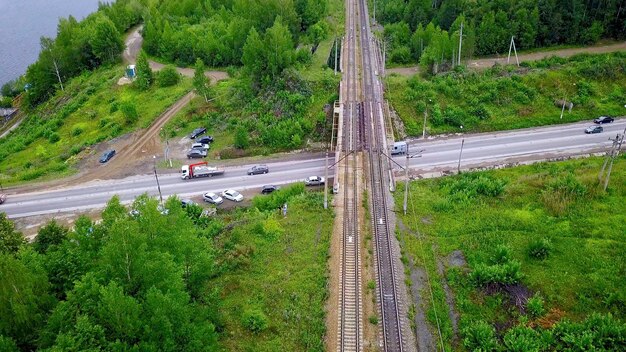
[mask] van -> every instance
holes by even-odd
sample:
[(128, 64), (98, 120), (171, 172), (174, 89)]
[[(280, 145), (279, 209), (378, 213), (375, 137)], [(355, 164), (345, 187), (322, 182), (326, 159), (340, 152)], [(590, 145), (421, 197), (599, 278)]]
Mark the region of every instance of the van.
[(406, 154), (407, 150), (407, 143), (403, 141), (401, 142), (395, 142), (392, 148), (391, 149), (391, 155)]

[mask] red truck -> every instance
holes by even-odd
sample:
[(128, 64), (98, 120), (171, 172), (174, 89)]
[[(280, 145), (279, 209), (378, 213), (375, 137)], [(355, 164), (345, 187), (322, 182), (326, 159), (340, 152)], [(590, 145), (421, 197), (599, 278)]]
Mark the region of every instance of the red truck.
[(193, 164), (187, 165), (183, 165), (181, 169), (181, 177), (183, 180), (195, 178), (206, 177), (210, 177), (224, 174), (224, 169), (219, 167), (209, 166), (207, 162), (201, 162)]

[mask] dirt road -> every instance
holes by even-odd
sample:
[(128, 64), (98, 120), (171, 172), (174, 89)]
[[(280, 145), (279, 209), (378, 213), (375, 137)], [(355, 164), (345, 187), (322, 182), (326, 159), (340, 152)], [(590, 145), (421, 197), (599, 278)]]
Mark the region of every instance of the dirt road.
[[(597, 54), (622, 51), (626, 51), (626, 42), (614, 44), (581, 48), (574, 48), (540, 52), (523, 54), (519, 55), (519, 61), (521, 62), (541, 60), (548, 57), (555, 56), (566, 58), (582, 53)], [(507, 56), (499, 56), (466, 61), (467, 68), (478, 69), (484, 69), (492, 67), (497, 63), (504, 65), (507, 63)], [(404, 76), (411, 76), (419, 72), (419, 66), (414, 66), (410, 67), (402, 67), (387, 69), (386, 71), (386, 75), (394, 73)], [(515, 59), (512, 55), (510, 63), (515, 63)]]
[[(123, 58), (126, 63), (135, 65), (137, 56), (142, 47), (143, 39), (140, 32), (143, 27), (141, 24), (135, 28), (130, 32), (125, 41), (126, 47), (123, 53)], [(228, 74), (223, 71), (205, 71), (205, 75), (213, 82), (223, 80), (228, 78)], [(188, 77), (194, 77), (194, 69), (177, 67), (177, 71), (182, 75)], [(159, 71), (166, 65), (150, 60), (149, 65), (153, 71)]]

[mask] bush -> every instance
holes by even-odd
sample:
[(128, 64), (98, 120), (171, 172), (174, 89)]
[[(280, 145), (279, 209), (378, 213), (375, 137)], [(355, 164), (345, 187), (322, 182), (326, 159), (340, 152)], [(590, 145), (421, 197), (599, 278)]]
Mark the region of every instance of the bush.
[(56, 132), (53, 132), (49, 134), (48, 138), (49, 142), (53, 144), (59, 142), (61, 138), (60, 137)]
[(375, 325), (379, 324), (378, 323), (378, 317), (375, 315), (370, 315), (368, 321), (369, 319), (370, 324)]
[(484, 286), (490, 284), (497, 284), (508, 285), (518, 283), (521, 279), (521, 271), (520, 273), (521, 264), (517, 261), (510, 261), (503, 264), (485, 265), (487, 264), (478, 264), (470, 274), (470, 279), (474, 282), (475, 286)]
[(120, 105), (120, 110), (124, 116), (126, 125), (131, 125), (137, 122), (138, 120), (138, 114), (136, 109), (136, 105), (133, 102), (128, 101), (124, 102)]
[(158, 82), (160, 87), (167, 87), (172, 86), (178, 84), (180, 79), (180, 75), (177, 71), (175, 67), (171, 65), (166, 65), (158, 74)]
[(470, 351), (482, 351), (486, 352), (491, 351), (495, 351), (498, 345), (495, 334), (495, 329), (489, 324), (483, 321), (477, 321), (471, 323), (468, 327), (462, 330), (463, 339), (462, 343), (465, 348)]
[(76, 127), (72, 130), (71, 135), (75, 137), (78, 136), (84, 132), (84, 130), (80, 127)]
[(244, 127), (240, 126), (241, 127), (238, 127), (235, 133), (234, 140), (234, 146), (239, 149), (245, 149), (249, 147), (249, 137), (248, 132)]
[(507, 332), (503, 340), (506, 351), (516, 352), (520, 352), (541, 351), (544, 344), (541, 339), (539, 334), (534, 330), (528, 327), (522, 326), (517, 326), (507, 331)]
[(550, 240), (546, 238), (535, 240), (530, 243), (528, 249), (528, 253), (529, 257), (542, 260), (548, 258), (550, 254), (553, 249), (553, 246)]
[(529, 298), (526, 304), (526, 311), (529, 316), (533, 318), (537, 318), (543, 316), (544, 312), (545, 314), (544, 302), (543, 298), (537, 294), (536, 293), (533, 297)]
[(305, 193), (305, 187), (303, 183), (299, 183), (280, 189), (274, 192), (269, 195), (263, 196), (264, 195), (253, 197), (253, 205), (261, 211), (274, 211), (286, 203), (292, 198), (301, 194)]
[(587, 191), (586, 187), (571, 174), (568, 174), (567, 176), (559, 178), (547, 184), (546, 188), (542, 193), (543, 202), (547, 210), (554, 215), (563, 215), (570, 204), (574, 201), (586, 195)]
[(242, 323), (245, 328), (254, 333), (259, 333), (266, 329), (268, 324), (268, 319), (262, 311), (258, 309), (248, 309), (243, 313), (242, 318)]

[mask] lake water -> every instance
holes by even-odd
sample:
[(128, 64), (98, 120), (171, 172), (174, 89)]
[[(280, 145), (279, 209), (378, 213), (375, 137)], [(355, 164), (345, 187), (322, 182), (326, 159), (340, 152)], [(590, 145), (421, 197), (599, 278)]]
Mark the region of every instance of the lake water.
[(71, 15), (80, 20), (98, 9), (98, 0), (0, 0), (0, 85), (25, 73), (27, 66), (37, 60), (40, 49), (40, 36), (55, 37), (56, 31), (59, 18)]

